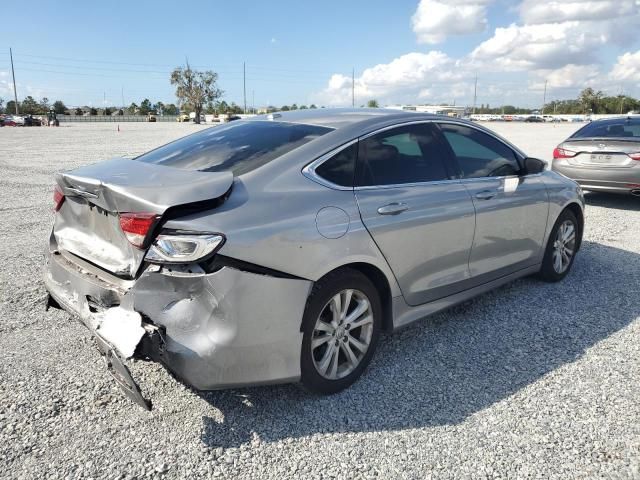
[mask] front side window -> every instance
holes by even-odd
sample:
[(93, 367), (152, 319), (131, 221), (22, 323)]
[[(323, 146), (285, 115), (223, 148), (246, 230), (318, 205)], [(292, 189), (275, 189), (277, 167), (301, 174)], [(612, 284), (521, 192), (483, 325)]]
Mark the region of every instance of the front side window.
[(357, 177), (357, 186), (363, 186), (394, 185), (444, 180), (449, 178), (445, 165), (446, 153), (441, 137), (437, 129), (432, 124), (420, 124), (403, 126), (388, 130), (359, 141)]
[(514, 151), (506, 145), (495, 138), (479, 130), (461, 125), (451, 124), (442, 124), (441, 129), (455, 156), (461, 172), (461, 178), (475, 178), (518, 175), (521, 169)]
[(266, 121), (238, 121), (222, 126), (213, 127), (180, 139), (135, 158), (140, 161), (183, 169), (213, 172), (229, 171), (237, 176), (255, 169), (329, 132), (330, 128), (312, 125)]

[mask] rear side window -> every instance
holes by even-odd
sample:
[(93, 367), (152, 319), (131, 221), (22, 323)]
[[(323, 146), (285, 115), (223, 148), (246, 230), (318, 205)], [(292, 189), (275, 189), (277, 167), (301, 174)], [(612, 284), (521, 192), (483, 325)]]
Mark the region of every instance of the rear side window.
[(640, 138), (640, 119), (611, 119), (613, 120), (595, 121), (585, 126), (572, 135), (571, 138)]
[(213, 127), (170, 143), (136, 158), (139, 161), (183, 169), (212, 172), (229, 171), (237, 176), (255, 169), (329, 132), (330, 128), (312, 125), (265, 121), (238, 121), (222, 126)]
[(394, 185), (444, 180), (449, 178), (445, 165), (447, 154), (443, 147), (443, 141), (437, 129), (432, 124), (418, 124), (393, 128), (359, 141), (357, 177), (357, 186), (363, 186)]
[(316, 175), (336, 185), (347, 187), (352, 187), (354, 183), (354, 176), (357, 151), (357, 142), (341, 151), (329, 159), (325, 161), (315, 169)]
[(441, 128), (445, 137), (454, 153), (461, 171), (461, 178), (476, 178), (502, 176), (518, 175), (521, 169), (514, 151), (506, 145), (493, 137), (476, 129), (460, 125), (448, 124), (442, 124)]

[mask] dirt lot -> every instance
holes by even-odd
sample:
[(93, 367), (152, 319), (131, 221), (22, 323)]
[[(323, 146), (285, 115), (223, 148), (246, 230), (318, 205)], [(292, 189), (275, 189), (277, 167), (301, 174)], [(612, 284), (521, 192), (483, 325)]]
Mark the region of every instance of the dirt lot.
[[(154, 400), (155, 410), (148, 414), (124, 399), (109, 376), (85, 329), (63, 312), (44, 312), (45, 293), (40, 280), (42, 254), (50, 228), (53, 173), (117, 155), (134, 155), (200, 128), (190, 124), (148, 124), (110, 124), (71, 124), (58, 128), (0, 128), (0, 477), (13, 479), (56, 478), (368, 478), (640, 478), (640, 199), (589, 193), (584, 245), (568, 278), (552, 286), (530, 278), (518, 281), (384, 338), (366, 375), (349, 390), (331, 397), (314, 397), (291, 385), (214, 392), (199, 395), (183, 387), (156, 365), (137, 362), (132, 368), (145, 393)], [(533, 156), (548, 159), (554, 146), (580, 125), (488, 124)]]

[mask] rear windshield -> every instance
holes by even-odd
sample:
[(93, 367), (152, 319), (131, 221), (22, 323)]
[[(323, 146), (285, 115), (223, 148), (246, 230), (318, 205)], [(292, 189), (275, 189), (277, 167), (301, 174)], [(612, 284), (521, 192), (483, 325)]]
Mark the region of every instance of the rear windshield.
[(312, 125), (265, 121), (236, 121), (225, 125), (213, 127), (180, 139), (135, 158), (139, 161), (190, 170), (214, 172), (229, 171), (237, 176), (255, 169), (329, 132), (330, 128)]
[(627, 119), (615, 119), (599, 121), (595, 121), (585, 126), (573, 134), (571, 138), (640, 138), (640, 118), (629, 118)]

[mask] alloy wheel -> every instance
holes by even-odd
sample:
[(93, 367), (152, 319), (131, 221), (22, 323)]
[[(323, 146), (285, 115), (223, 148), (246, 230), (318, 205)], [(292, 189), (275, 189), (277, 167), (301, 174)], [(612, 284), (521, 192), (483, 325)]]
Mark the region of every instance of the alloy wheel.
[(565, 220), (558, 229), (556, 237), (553, 246), (554, 248), (552, 256), (553, 263), (553, 267), (556, 273), (560, 274), (565, 272), (568, 268), (575, 252), (576, 242), (576, 231), (574, 223), (570, 220)]
[(365, 356), (370, 346), (374, 325), (373, 314), (370, 301), (364, 293), (354, 289), (345, 289), (335, 294), (325, 305), (317, 319), (314, 328), (311, 343), (311, 353), (316, 370), (322, 377), (332, 380), (343, 378), (355, 370)]

